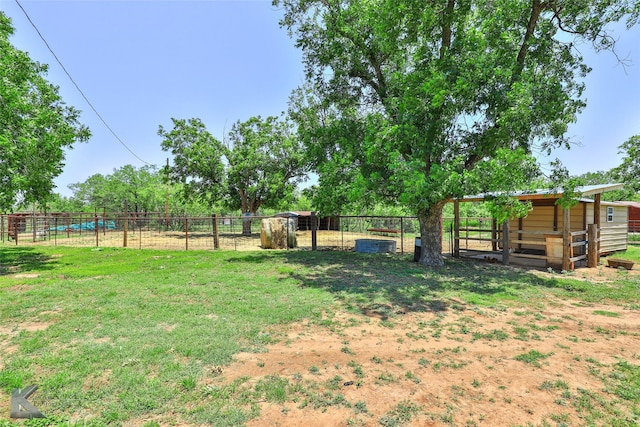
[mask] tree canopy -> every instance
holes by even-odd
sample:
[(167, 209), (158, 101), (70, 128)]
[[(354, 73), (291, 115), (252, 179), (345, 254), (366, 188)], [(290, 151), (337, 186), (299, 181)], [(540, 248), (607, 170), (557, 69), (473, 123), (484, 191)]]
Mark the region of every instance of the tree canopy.
[(224, 154), (227, 164), (227, 205), (233, 209), (240, 209), (242, 213), (256, 213), (261, 206), (276, 208), (286, 206), (290, 204), (298, 183), (302, 182), (305, 178), (307, 170), (303, 151), (290, 122), (278, 120), (278, 117), (270, 116), (263, 120), (259, 117), (253, 117), (244, 122), (236, 122), (226, 137)]
[[(303, 54), (307, 82), (292, 98), (291, 111), (319, 175), (318, 203), (328, 206), (375, 200), (402, 204), (416, 213), (421, 224), (422, 246), (421, 264), (442, 266), (440, 224), (441, 209), (449, 199), (482, 191), (508, 190), (527, 181), (531, 168), (521, 168), (534, 148), (542, 150), (569, 145), (564, 132), (585, 105), (583, 76), (589, 71), (574, 43), (588, 41), (600, 49), (612, 48), (612, 41), (606, 32), (606, 24), (628, 16), (628, 26), (636, 23), (638, 10), (631, 16), (635, 2), (620, 0), (523, 1), (519, 0), (442, 0), (430, 2), (412, 0), (274, 0), (285, 9), (281, 24), (288, 29)], [(501, 170), (489, 166), (499, 157)]]
[(80, 112), (72, 107), (65, 105), (58, 93), (58, 88), (45, 79), (47, 67), (31, 60), (28, 54), (17, 49), (10, 43), (9, 38), (14, 32), (9, 19), (0, 11), (0, 210), (11, 210), (18, 203), (45, 203), (54, 188), (53, 180), (62, 172), (65, 158), (65, 149), (71, 149), (74, 143), (87, 140), (90, 135), (89, 129), (79, 123)]
[(164, 211), (167, 189), (162, 185), (164, 180), (156, 166), (146, 166), (139, 168), (130, 165), (126, 165), (114, 170), (112, 174), (105, 175), (99, 174), (92, 175), (85, 182), (70, 184), (69, 188), (73, 191), (73, 199), (78, 202), (77, 205), (84, 207), (103, 208), (112, 212), (120, 212), (124, 210), (126, 200), (129, 212), (155, 212)]
[(619, 148), (619, 154), (623, 155), (622, 164), (612, 170), (613, 175), (618, 179), (625, 183), (626, 196), (629, 198), (636, 196), (637, 197), (640, 192), (640, 135), (634, 135), (617, 148)]
[(239, 121), (234, 124), (222, 142), (209, 133), (200, 119), (173, 119), (173, 129), (167, 131), (160, 125), (158, 133), (163, 138), (162, 149), (173, 154), (173, 161), (167, 170), (171, 182), (183, 184), (182, 196), (186, 199), (198, 199), (206, 201), (211, 207), (222, 201), (229, 209), (240, 209), (243, 214), (255, 214), (261, 207), (276, 208), (291, 202), (297, 184), (305, 179), (306, 165), (302, 148), (289, 121), (270, 116), (265, 119), (253, 117), (244, 122)]

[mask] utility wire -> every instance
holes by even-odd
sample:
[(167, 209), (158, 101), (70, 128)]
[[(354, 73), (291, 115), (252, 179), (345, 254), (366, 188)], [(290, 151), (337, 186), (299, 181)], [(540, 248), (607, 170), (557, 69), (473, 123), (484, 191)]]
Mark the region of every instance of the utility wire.
[(62, 69), (89, 106), (104, 125), (120, 144), (136, 158), (149, 166), (150, 164), (141, 158), (127, 146), (108, 124), (99, 113), (83, 92), (67, 70), (50, 46), (19, 1), (20, 0), (15, 0), (17, 4), (48, 49)]

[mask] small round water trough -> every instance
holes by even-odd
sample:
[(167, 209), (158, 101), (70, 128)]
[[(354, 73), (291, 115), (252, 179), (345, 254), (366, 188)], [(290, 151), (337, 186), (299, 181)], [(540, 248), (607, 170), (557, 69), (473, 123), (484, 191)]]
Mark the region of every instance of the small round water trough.
[(396, 253), (396, 240), (372, 239), (355, 239), (355, 252), (364, 253)]

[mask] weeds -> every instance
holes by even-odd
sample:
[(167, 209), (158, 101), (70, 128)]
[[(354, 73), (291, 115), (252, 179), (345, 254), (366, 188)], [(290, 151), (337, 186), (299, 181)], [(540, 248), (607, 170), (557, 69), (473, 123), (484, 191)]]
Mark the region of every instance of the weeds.
[(541, 367), (540, 361), (545, 359), (554, 354), (553, 352), (547, 353), (542, 353), (535, 350), (531, 350), (527, 353), (521, 354), (514, 357), (514, 359), (531, 365), (537, 367)]
[(421, 411), (421, 407), (413, 402), (407, 401), (401, 402), (385, 415), (379, 419), (380, 426), (389, 427), (393, 427), (400, 426), (411, 421), (412, 417)]
[(615, 312), (608, 311), (602, 310), (595, 310), (593, 313), (593, 314), (598, 315), (600, 315), (608, 317), (620, 317), (620, 314)]

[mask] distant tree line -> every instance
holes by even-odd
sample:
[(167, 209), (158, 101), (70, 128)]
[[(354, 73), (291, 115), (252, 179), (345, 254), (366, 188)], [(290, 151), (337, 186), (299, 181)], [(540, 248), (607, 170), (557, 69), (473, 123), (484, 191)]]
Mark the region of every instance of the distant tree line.
[[(168, 204), (170, 216), (191, 215), (195, 216), (216, 214), (233, 215), (240, 215), (240, 210), (231, 208), (222, 202), (207, 204), (193, 197), (187, 198), (182, 197), (185, 191), (183, 184), (169, 182), (166, 177), (166, 170), (155, 166), (146, 166), (138, 168), (128, 164), (110, 174), (94, 174), (85, 181), (68, 185), (73, 194), (67, 197), (54, 193), (45, 208), (48, 212), (123, 212), (126, 204), (128, 212), (142, 214), (153, 212), (164, 212)], [(290, 203), (285, 207), (291, 210), (311, 210), (311, 201), (301, 192), (296, 189), (291, 195)], [(269, 214), (277, 212), (272, 208), (264, 208), (260, 213)]]

